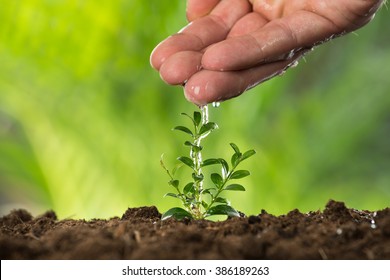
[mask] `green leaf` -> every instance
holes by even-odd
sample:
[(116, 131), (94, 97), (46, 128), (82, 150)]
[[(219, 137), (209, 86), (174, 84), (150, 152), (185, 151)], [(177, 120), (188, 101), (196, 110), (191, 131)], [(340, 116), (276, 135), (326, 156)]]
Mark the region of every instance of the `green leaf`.
[(246, 152), (242, 155), (240, 162), (241, 161), (242, 161), (256, 154), (256, 151), (254, 150), (250, 150)]
[(228, 174), (229, 170), (229, 166), (225, 159), (220, 158), (219, 161), (221, 164), (224, 170), (225, 174)]
[(194, 183), (192, 182), (188, 183), (183, 189), (183, 193), (186, 194), (191, 193), (192, 195), (195, 191)]
[(201, 123), (201, 122), (202, 116), (201, 118), (201, 113), (197, 111), (194, 111), (193, 117), (195, 126), (199, 126)]
[(240, 154), (241, 154), (241, 153), (237, 145), (233, 143), (230, 143), (230, 145), (233, 149), (235, 152), (235, 153)]
[(239, 217), (239, 213), (233, 208), (231, 206), (225, 205), (217, 205), (213, 207), (212, 207), (208, 210), (206, 214), (207, 216), (218, 215), (226, 215), (230, 217)]
[(219, 203), (223, 203), (224, 204), (229, 205), (229, 201), (225, 198), (221, 197), (217, 197), (215, 200), (215, 202)]
[(191, 147), (196, 146), (195, 144), (189, 141), (185, 141), (184, 144), (186, 146), (193, 146)]
[(212, 173), (210, 177), (211, 177), (212, 182), (218, 187), (216, 188), (220, 188), (222, 186), (223, 182), (223, 178), (217, 173)]
[(163, 153), (160, 157), (160, 164), (164, 170), (168, 170), (167, 169), (164, 163), (164, 155)]
[(179, 195), (172, 193), (167, 193), (163, 196), (165, 197), (170, 196), (170, 197), (179, 198)]
[(188, 134), (192, 136), (193, 136), (193, 132), (188, 128), (184, 126), (177, 126), (172, 129), (174, 130), (178, 130)]
[(198, 182), (203, 180), (204, 179), (204, 175), (202, 174), (196, 175), (198, 174), (192, 173), (192, 177), (194, 180), (194, 181)]
[(193, 218), (191, 214), (185, 210), (181, 208), (177, 207), (170, 209), (162, 215), (161, 220), (165, 220), (172, 217), (178, 220), (180, 220), (187, 217), (188, 218), (192, 219)]
[(184, 165), (182, 164), (177, 164), (173, 169), (171, 173), (172, 173), (172, 176), (175, 176), (176, 172)]
[(194, 168), (194, 164), (191, 158), (183, 156), (179, 157), (176, 159), (180, 161), (183, 163), (193, 169)]
[(181, 113), (181, 115), (188, 117), (194, 124), (195, 126), (195, 121), (189, 114), (185, 113)]
[(187, 146), (188, 146), (192, 147), (193, 151), (198, 152), (202, 150), (203, 148), (202, 146), (198, 146), (193, 143), (189, 141), (185, 141), (184, 145)]
[(165, 170), (169, 177), (173, 180), (173, 175), (171, 175), (171, 174), (165, 165), (163, 159), (164, 154), (162, 154), (160, 158), (160, 163), (161, 167)]
[(213, 187), (211, 188), (203, 189), (201, 192), (201, 194), (208, 194), (213, 197), (213, 192), (217, 192), (217, 189)]
[(208, 204), (204, 201), (201, 202), (203, 203), (201, 203), (204, 208), (207, 209), (208, 208)]
[(212, 122), (209, 122), (203, 125), (202, 126), (199, 132), (199, 135), (202, 135), (207, 133), (218, 128), (218, 125), (216, 123)]
[(220, 160), (219, 159), (211, 158), (209, 159), (207, 159), (202, 162), (202, 167), (210, 165), (219, 164), (220, 162)]
[(186, 146), (188, 146), (200, 148), (202, 147), (196, 145), (193, 143), (189, 141), (185, 141), (184, 144)]
[(240, 163), (242, 155), (241, 153), (235, 153), (232, 155), (231, 162), (231, 163), (233, 167), (233, 169)]
[(169, 184), (170, 185), (177, 189), (179, 185), (179, 180), (172, 180), (168, 182)]
[(230, 179), (238, 179), (243, 178), (250, 175), (250, 172), (246, 170), (239, 170), (235, 171), (231, 176)]
[(242, 185), (238, 184), (231, 184), (224, 188), (224, 190), (237, 191), (245, 191), (245, 189)]

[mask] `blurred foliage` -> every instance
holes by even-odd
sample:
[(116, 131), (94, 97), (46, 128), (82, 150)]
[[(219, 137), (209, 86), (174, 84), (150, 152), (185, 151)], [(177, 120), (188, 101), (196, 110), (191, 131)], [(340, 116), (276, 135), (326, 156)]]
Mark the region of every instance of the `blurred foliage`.
[[(166, 164), (173, 165), (177, 156), (187, 150), (182, 145), (182, 137), (169, 129), (179, 123), (181, 111), (191, 113), (195, 107), (183, 99), (182, 89), (166, 86), (149, 66), (149, 54), (158, 42), (185, 24), (185, 0), (162, 1), (120, 0), (111, 1), (53, 0), (1, 1), (0, 18), (0, 215), (15, 207), (24, 207), (36, 215), (52, 207), (60, 217), (103, 218), (122, 214), (128, 206), (156, 205), (162, 211), (176, 205), (174, 200), (161, 197), (169, 190), (166, 175), (159, 165), (160, 154), (165, 153)], [(335, 40), (317, 48), (295, 69), (256, 88), (239, 98), (223, 103), (220, 108), (210, 110), (211, 118), (221, 126), (207, 145), (204, 154), (230, 156), (229, 142), (234, 142), (244, 149), (256, 148), (258, 154), (244, 167), (253, 173), (244, 184), (248, 190), (244, 195), (230, 197), (237, 209), (248, 214), (258, 213), (263, 208), (272, 213), (281, 214), (295, 208), (305, 211), (321, 209), (329, 198), (345, 201), (348, 206), (364, 209), (379, 209), (390, 205), (390, 91), (389, 66), (390, 62), (389, 13), (384, 7), (369, 25), (353, 34)]]

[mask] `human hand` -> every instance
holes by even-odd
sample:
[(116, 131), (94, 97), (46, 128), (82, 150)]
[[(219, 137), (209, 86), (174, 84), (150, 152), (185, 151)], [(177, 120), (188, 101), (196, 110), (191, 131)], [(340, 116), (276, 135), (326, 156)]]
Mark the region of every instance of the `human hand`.
[(336, 36), (340, 36), (357, 29), (368, 23), (384, 1), (382, 0), (232, 0), (187, 0), (187, 17), (190, 23), (178, 33), (169, 37), (155, 48), (151, 56), (151, 65), (160, 72), (161, 78), (170, 85), (183, 85), (186, 98), (197, 105), (204, 105), (211, 102), (229, 99), (239, 95), (245, 91), (283, 72), (289, 67), (296, 64), (296, 61), (314, 46), (322, 43)]

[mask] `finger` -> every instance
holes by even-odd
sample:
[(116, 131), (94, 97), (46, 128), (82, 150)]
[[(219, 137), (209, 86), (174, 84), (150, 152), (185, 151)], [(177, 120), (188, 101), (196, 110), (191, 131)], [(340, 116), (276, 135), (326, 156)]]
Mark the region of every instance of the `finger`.
[(307, 11), (301, 11), (289, 16), (270, 22), (263, 27), (254, 32), (247, 35), (231, 38), (210, 47), (205, 53), (202, 60), (202, 64), (205, 69), (214, 70), (222, 70), (226, 71), (235, 70), (246, 69), (262, 63), (266, 62), (268, 58), (281, 56), (295, 49), (312, 46), (323, 40), (325, 40), (340, 31), (337, 27), (326, 19), (322, 17)]
[(248, 13), (252, 12), (252, 7), (247, 0), (223, 0), (213, 9), (210, 15), (218, 18), (220, 24), (224, 25), (228, 32), (236, 22), (242, 17)]
[(217, 5), (213, 10), (210, 15), (196, 20), (190, 24), (179, 33), (168, 38), (156, 47), (151, 56), (151, 65), (158, 70), (166, 59), (173, 54), (180, 51), (199, 51), (217, 42), (224, 40), (235, 22), (250, 11), (251, 7), (247, 0), (224, 0)]
[(221, 1), (219, 0), (188, 0), (187, 3), (186, 13), (188, 21), (193, 21), (210, 13), (215, 6)]
[(240, 19), (235, 23), (228, 35), (228, 39), (230, 37), (236, 37), (245, 35), (249, 33), (256, 32), (254, 31), (258, 30), (268, 23), (268, 20), (266, 19), (261, 15), (259, 13), (251, 12)]
[(283, 73), (289, 67), (296, 64), (295, 63), (298, 59), (303, 56), (304, 52), (302, 51), (297, 54), (292, 58), (288, 60), (275, 62), (254, 67), (250, 69), (237, 71), (230, 71), (224, 72), (208, 70), (202, 70), (193, 75), (186, 84), (184, 88), (185, 97), (191, 102), (200, 106), (205, 105), (212, 102), (230, 99), (239, 95), (251, 88), (275, 76)]
[(194, 74), (200, 70), (201, 65), (202, 52), (186, 51), (182, 51), (184, 52), (179, 52), (169, 57), (160, 68), (160, 75), (162, 79), (167, 83), (173, 85), (178, 85), (183, 84)]
[(168, 38), (162, 42), (153, 50), (150, 58), (150, 62), (151, 66), (157, 70), (159, 70), (165, 61), (171, 56), (176, 53), (183, 51), (198, 51), (203, 49), (204, 45), (202, 41), (197, 37), (190, 34), (184, 33), (178, 33)]

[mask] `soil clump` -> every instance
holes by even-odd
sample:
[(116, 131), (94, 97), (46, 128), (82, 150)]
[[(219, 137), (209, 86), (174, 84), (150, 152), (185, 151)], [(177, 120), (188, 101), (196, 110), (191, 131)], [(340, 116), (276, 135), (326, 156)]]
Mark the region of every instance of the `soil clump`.
[(161, 222), (161, 215), (156, 207), (129, 208), (121, 217), (116, 217), (106, 220), (94, 219), (89, 221), (68, 219), (58, 220), (54, 211), (49, 211), (35, 218), (25, 210), (15, 210), (0, 219), (0, 259), (7, 259), (214, 259), (390, 259), (390, 208), (376, 211), (363, 211), (347, 208), (344, 203), (330, 200), (323, 211), (304, 213), (294, 210), (285, 215), (277, 216), (272, 215), (263, 210), (256, 216), (233, 218), (218, 222), (204, 220), (196, 221), (186, 219), (179, 221), (171, 219)]

